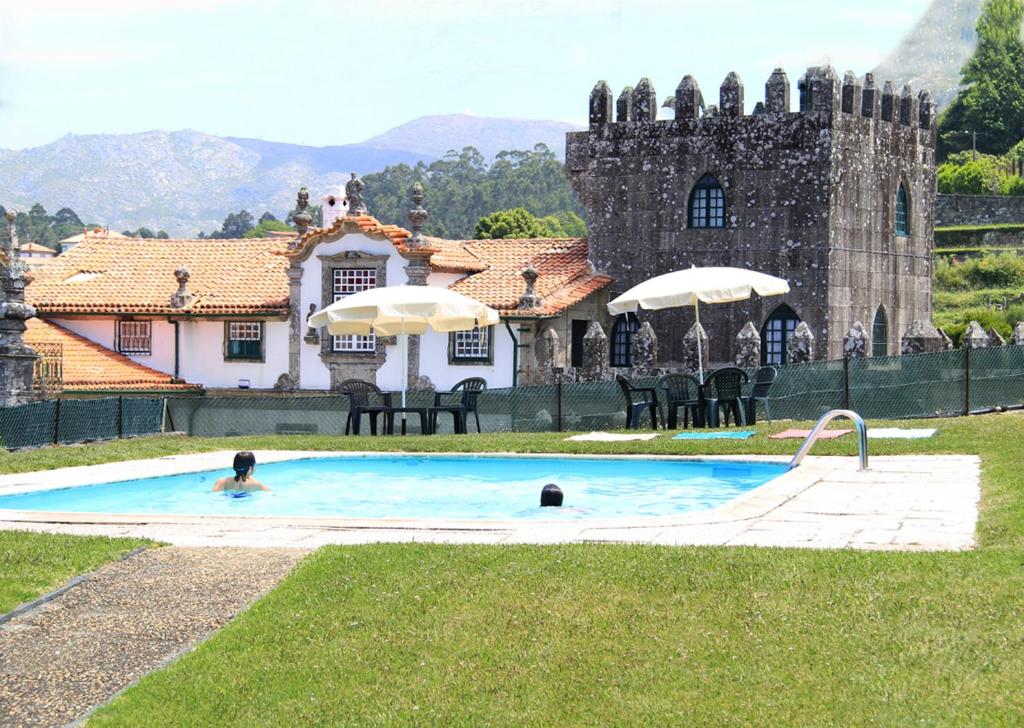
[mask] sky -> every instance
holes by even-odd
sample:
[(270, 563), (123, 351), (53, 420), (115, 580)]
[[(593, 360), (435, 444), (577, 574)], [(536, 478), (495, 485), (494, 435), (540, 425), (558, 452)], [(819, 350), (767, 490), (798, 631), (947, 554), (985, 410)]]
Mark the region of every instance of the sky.
[(615, 93), (648, 75), (661, 98), (672, 94), (681, 77), (692, 73), (711, 98), (729, 70), (738, 72), (745, 85), (748, 110), (763, 96), (763, 84), (775, 66), (785, 67), (793, 84), (807, 66), (829, 62), (840, 71), (867, 72), (889, 52), (929, 4), (927, 0), (625, 0), (71, 0), (0, 0), (0, 148), (18, 149), (46, 144), (66, 134), (120, 133), (191, 128), (212, 134), (316, 145), (355, 143), (422, 115), (451, 113), (586, 122), (588, 94), (597, 80), (607, 80)]

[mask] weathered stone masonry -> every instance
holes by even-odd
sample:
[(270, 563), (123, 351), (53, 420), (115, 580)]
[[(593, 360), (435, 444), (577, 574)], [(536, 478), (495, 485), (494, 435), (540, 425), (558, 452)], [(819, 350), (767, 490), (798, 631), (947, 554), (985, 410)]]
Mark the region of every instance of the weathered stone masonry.
[[(863, 83), (849, 73), (842, 82), (831, 68), (810, 68), (799, 83), (799, 112), (790, 112), (790, 82), (780, 68), (767, 81), (765, 100), (752, 115), (744, 115), (744, 85), (731, 73), (721, 87), (719, 107), (706, 107), (697, 81), (687, 75), (675, 92), (675, 120), (656, 120), (657, 96), (649, 80), (643, 79), (613, 111), (613, 92), (601, 81), (590, 95), (590, 130), (567, 135), (567, 172), (588, 213), (591, 260), (597, 269), (614, 277), (612, 297), (651, 276), (693, 265), (746, 267), (789, 279), (793, 291), (785, 297), (701, 308), (701, 319), (711, 338), (711, 358), (718, 363), (732, 360), (735, 337), (749, 319), (759, 327), (784, 301), (814, 332), (816, 358), (837, 358), (843, 355), (843, 337), (856, 320), (873, 321), (880, 306), (884, 306), (890, 351), (899, 351), (899, 336), (914, 319), (930, 320), (935, 180), (935, 107), (929, 94), (896, 93), (890, 83), (879, 89), (869, 75)], [(725, 197), (724, 228), (690, 229), (688, 211), (693, 186), (707, 173), (718, 179)], [(683, 336), (693, 323), (692, 310), (681, 309), (640, 315), (654, 325), (664, 362), (679, 362), (683, 357)], [(896, 194), (902, 182), (908, 194), (908, 236), (896, 235)]]

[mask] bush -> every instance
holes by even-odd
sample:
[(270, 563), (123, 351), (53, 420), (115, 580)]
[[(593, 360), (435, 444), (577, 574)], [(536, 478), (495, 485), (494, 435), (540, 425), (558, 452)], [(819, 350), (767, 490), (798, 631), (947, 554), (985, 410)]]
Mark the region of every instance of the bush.
[(991, 288), (1024, 288), (1024, 258), (1010, 251), (966, 260), (962, 262), (941, 260), (936, 263), (934, 281), (937, 290), (948, 291), (966, 291)]

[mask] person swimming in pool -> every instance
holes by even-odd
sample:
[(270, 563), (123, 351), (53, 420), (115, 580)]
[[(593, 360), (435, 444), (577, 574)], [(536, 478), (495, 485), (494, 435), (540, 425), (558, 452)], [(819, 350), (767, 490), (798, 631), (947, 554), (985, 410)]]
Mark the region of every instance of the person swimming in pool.
[(213, 489), (214, 492), (248, 492), (260, 490), (269, 491), (269, 488), (252, 477), (255, 470), (256, 461), (252, 452), (244, 451), (236, 453), (233, 462), (234, 476), (229, 476), (218, 480)]

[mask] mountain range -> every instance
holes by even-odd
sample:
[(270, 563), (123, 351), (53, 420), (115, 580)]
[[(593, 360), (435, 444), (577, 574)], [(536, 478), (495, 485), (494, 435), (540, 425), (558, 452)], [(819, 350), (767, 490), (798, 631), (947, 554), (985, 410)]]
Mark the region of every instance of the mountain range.
[(930, 90), (940, 107), (944, 107), (955, 98), (961, 75), (961, 68), (971, 56), (977, 44), (976, 25), (981, 13), (982, 0), (934, 0), (924, 14), (896, 48), (873, 72), (880, 83), (890, 79), (897, 84), (897, 90), (906, 83), (916, 88)]
[(148, 132), (133, 134), (68, 135), (48, 145), (22, 150), (0, 150), (0, 205), (23, 210), (38, 201), (51, 213), (62, 207), (70, 207), (83, 219), (119, 230), (143, 227), (165, 230), (173, 236), (195, 236), (199, 231), (218, 230), (227, 214), (247, 208), (256, 217), (268, 210), (282, 219), (294, 205), (296, 192), (302, 184), (310, 188), (314, 201), (327, 186), (344, 183), (351, 171), (363, 174), (379, 171), (390, 164), (428, 162), (443, 156), (449, 150), (472, 145), (489, 158), (504, 150), (531, 148), (543, 142), (562, 157), (566, 132), (580, 128), (563, 122), (450, 115), (421, 117), (358, 144), (318, 147), (234, 137), (219, 137), (192, 130)]

